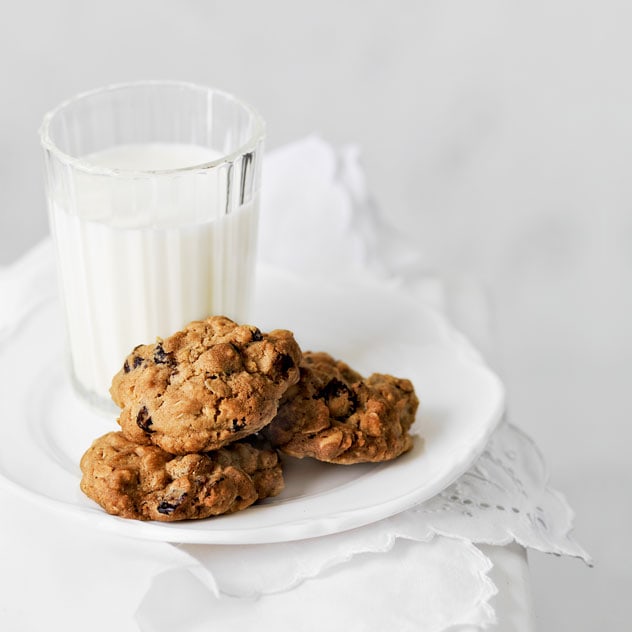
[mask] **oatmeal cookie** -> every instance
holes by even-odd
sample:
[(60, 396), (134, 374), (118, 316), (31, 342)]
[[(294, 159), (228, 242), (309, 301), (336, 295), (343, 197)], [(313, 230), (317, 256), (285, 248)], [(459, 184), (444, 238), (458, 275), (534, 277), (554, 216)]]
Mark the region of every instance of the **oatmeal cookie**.
[(113, 379), (110, 391), (113, 400), (122, 410), (118, 420), (125, 437), (138, 443), (154, 444), (173, 454), (186, 454), (213, 450), (258, 431), (272, 420), (277, 411), (279, 400), (286, 390), (298, 381), (301, 352), (291, 332), (279, 329), (264, 334), (254, 326), (237, 324), (226, 317), (215, 316), (202, 321), (192, 322), (181, 331), (154, 344), (137, 346), (126, 359), (122, 368)]
[(289, 455), (300, 458), (311, 457), (323, 461), (342, 464), (385, 461), (395, 458), (411, 448), (413, 441), (408, 431), (414, 421), (419, 402), (410, 381), (376, 373), (365, 379), (345, 363), (336, 360), (326, 353), (305, 352), (301, 365), (299, 382), (290, 388), (282, 398), (277, 416), (262, 432), (273, 444)]
[(140, 445), (127, 439), (121, 432), (111, 432), (95, 440), (81, 459), (82, 479), (81, 490), (111, 514), (141, 520), (173, 521), (203, 518), (243, 510), (258, 500), (279, 494), (284, 484), (281, 468), (276, 451), (256, 444), (254, 439), (234, 443), (217, 451), (199, 454), (173, 455), (154, 445)]

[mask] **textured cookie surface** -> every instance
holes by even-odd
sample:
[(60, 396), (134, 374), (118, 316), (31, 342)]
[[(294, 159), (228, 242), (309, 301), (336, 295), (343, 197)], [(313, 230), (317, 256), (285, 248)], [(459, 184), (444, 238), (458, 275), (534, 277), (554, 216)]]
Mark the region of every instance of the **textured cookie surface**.
[(81, 458), (82, 475), (81, 490), (100, 505), (109, 513), (123, 517), (144, 520), (173, 521), (203, 518), (242, 510), (258, 500), (278, 494), (283, 488), (283, 476), (276, 451), (259, 447), (247, 441), (238, 442), (214, 452), (184, 455), (172, 455), (153, 445), (139, 445), (129, 440), (120, 432), (111, 432), (97, 439)]
[(345, 464), (386, 461), (395, 458), (412, 447), (412, 438), (408, 431), (414, 421), (419, 402), (410, 381), (376, 373), (366, 379), (348, 366), (325, 353), (305, 352), (300, 370), (301, 374), (299, 382), (288, 390), (282, 399), (277, 416), (262, 432), (273, 444), (289, 455), (300, 458), (310, 457), (327, 462)]
[(126, 359), (122, 368), (113, 379), (110, 392), (114, 401), (122, 410), (118, 421), (126, 437), (138, 443), (152, 443), (173, 454), (184, 454), (213, 450), (256, 432), (269, 423), (276, 413), (279, 401), (286, 389), (298, 381), (301, 352), (291, 332), (279, 329), (263, 335), (255, 326), (237, 324), (225, 317), (216, 316), (205, 320), (192, 322), (181, 331), (155, 344), (138, 346)]

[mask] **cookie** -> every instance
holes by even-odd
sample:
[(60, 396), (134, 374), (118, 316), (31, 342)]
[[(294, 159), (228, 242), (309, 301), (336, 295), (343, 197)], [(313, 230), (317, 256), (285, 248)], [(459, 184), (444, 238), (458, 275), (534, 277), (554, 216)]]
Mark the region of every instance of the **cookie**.
[(411, 381), (382, 374), (374, 374), (366, 379), (347, 365), (325, 353), (305, 352), (301, 365), (299, 382), (288, 390), (282, 399), (277, 416), (263, 431), (264, 436), (285, 453), (298, 458), (309, 457), (328, 462), (342, 464), (386, 461), (397, 457), (411, 448), (413, 443), (409, 430), (414, 421), (419, 402)]
[(110, 391), (113, 400), (122, 410), (118, 420), (125, 437), (138, 443), (154, 444), (173, 454), (186, 454), (214, 450), (258, 431), (270, 422), (277, 412), (279, 400), (286, 390), (298, 381), (301, 352), (291, 332), (278, 329), (265, 334), (254, 326), (237, 324), (226, 317), (216, 316), (202, 321), (192, 322), (179, 332), (154, 344), (137, 346), (126, 359), (122, 368), (113, 379)]
[(173, 455), (153, 445), (140, 445), (127, 439), (121, 432), (110, 432), (94, 441), (81, 460), (82, 479), (80, 484), (83, 492), (111, 514), (127, 518), (143, 520), (174, 521), (203, 518), (243, 510), (258, 500), (279, 494), (284, 485), (282, 472), (276, 451), (256, 445), (253, 440), (234, 443), (217, 451), (199, 454)]

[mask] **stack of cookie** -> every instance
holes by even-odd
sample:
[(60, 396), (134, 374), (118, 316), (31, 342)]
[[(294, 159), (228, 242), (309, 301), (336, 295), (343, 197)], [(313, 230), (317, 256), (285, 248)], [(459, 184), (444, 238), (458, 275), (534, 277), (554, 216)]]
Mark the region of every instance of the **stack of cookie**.
[(401, 455), (413, 445), (409, 432), (419, 404), (410, 381), (376, 373), (367, 379), (325, 353), (302, 353), (290, 330), (276, 330), (264, 334), (255, 326), (237, 324), (226, 317), (217, 316), (194, 322), (163, 341), (134, 348), (113, 380), (110, 393), (121, 411), (118, 421), (122, 429), (97, 439), (83, 456), (81, 489), (111, 514), (133, 519), (169, 521), (202, 518), (241, 510), (261, 499), (279, 494), (284, 485), (278, 450), (297, 458), (309, 457), (340, 464), (386, 461)]

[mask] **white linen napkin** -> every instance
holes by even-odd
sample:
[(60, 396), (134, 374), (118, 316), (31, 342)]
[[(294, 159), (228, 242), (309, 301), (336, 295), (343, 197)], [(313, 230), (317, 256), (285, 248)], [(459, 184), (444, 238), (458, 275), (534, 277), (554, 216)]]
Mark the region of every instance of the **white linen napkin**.
[[(157, 578), (138, 610), (137, 619), (142, 632), (161, 632), (175, 629), (190, 632), (205, 632), (209, 630), (239, 630), (243, 632), (267, 630), (291, 630), (299, 632), (321, 632), (325, 630), (347, 630), (351, 632), (394, 630), (401, 632), (439, 632), (461, 625), (485, 626), (495, 621), (494, 612), (487, 602), (497, 591), (486, 574), (491, 568), (490, 560), (469, 542), (445, 538), (436, 538), (425, 544), (403, 540), (398, 541), (386, 556), (365, 554), (348, 564), (320, 573), (318, 577), (288, 592), (273, 594), (260, 599), (213, 596), (193, 574), (174, 571)], [(237, 559), (244, 559), (237, 572), (249, 572), (247, 555), (237, 548), (231, 554)], [(271, 552), (267, 564), (273, 568), (278, 558)], [(175, 601), (179, 604), (177, 610), (171, 607)]]
[(318, 137), (312, 136), (269, 153), (264, 160), (261, 217), (259, 235), (259, 260), (283, 267), (288, 267), (307, 278), (315, 276), (338, 278), (348, 272), (357, 272), (382, 277), (409, 277), (423, 270), (423, 260), (394, 227), (383, 219), (369, 193), (360, 161), (360, 153), (358, 147), (350, 146), (337, 150)]

